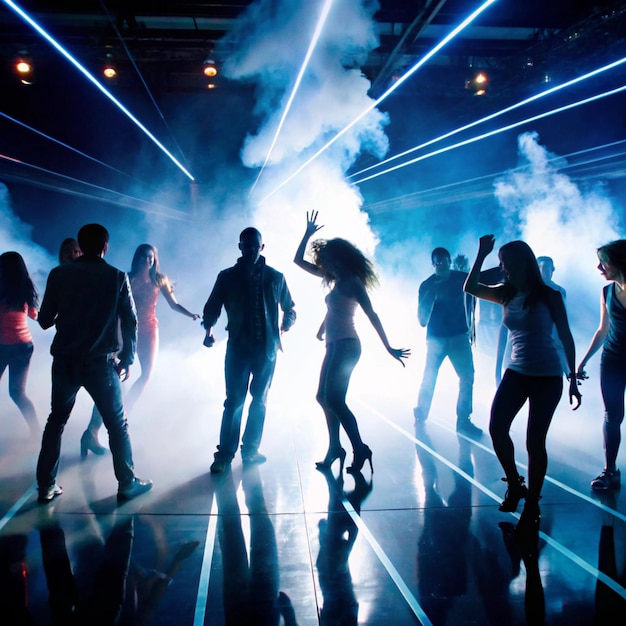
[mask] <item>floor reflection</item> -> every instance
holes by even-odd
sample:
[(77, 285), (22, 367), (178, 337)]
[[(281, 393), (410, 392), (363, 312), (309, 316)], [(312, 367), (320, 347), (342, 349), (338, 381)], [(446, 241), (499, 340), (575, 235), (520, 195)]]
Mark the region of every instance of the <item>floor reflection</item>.
[[(279, 591), (279, 567), (275, 531), (265, 503), (262, 480), (257, 466), (253, 465), (243, 469), (241, 481), (248, 515), (242, 516), (237, 497), (237, 485), (232, 471), (225, 472), (215, 490), (219, 514), (218, 536), (223, 562), (223, 599), (226, 624), (232, 625), (247, 624), (251, 626), (277, 626), (282, 615), (286, 626), (296, 625), (295, 613), (290, 598), (283, 592)], [(242, 525), (245, 516), (250, 523), (250, 538), (249, 553)]]

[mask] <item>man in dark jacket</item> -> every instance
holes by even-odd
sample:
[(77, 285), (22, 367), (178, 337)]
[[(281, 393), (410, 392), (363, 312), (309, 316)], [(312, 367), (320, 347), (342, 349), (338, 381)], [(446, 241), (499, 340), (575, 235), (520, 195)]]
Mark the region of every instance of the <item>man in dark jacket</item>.
[[(133, 362), (136, 344), (137, 322), (135, 308), (127, 275), (106, 263), (103, 258), (108, 248), (109, 232), (100, 224), (88, 224), (79, 229), (78, 240), (83, 255), (70, 264), (57, 267), (50, 272), (38, 320), (44, 330), (56, 324), (56, 334), (51, 346), (53, 358), (51, 411), (45, 427), (37, 467), (38, 501), (46, 504), (62, 493), (62, 488), (56, 484), (61, 444), (61, 436), (75, 402), (78, 391), (82, 386), (91, 395), (108, 431), (115, 475), (118, 481), (118, 500), (125, 501), (150, 490), (152, 482), (139, 479), (135, 476), (130, 442), (122, 399), (120, 381), (128, 378), (130, 366)], [(121, 351), (118, 338), (118, 321), (122, 338)]]
[[(239, 248), (242, 254), (235, 266), (220, 272), (203, 311), (203, 325), (206, 330), (205, 344), (209, 347), (214, 343), (213, 328), (224, 307), (228, 318), (228, 339), (225, 362), (226, 397), (220, 432), (220, 440), (211, 469), (212, 473), (222, 473), (231, 462), (239, 444), (243, 408), (249, 384), (252, 399), (242, 440), (241, 451), (243, 463), (263, 463), (266, 459), (259, 451), (266, 411), (266, 400), (275, 368), (277, 351), (281, 348), (280, 333), (290, 329), (296, 318), (293, 301), (283, 275), (267, 265), (260, 253), (264, 248), (261, 233), (251, 226), (240, 233)], [(283, 311), (282, 322), (279, 322), (278, 306)]]

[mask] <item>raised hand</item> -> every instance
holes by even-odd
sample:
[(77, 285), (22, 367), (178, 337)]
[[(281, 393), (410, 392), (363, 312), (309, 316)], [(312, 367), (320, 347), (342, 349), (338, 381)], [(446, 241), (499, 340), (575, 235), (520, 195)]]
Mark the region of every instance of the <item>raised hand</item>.
[(323, 225), (318, 225), (316, 222), (318, 214), (318, 211), (311, 211), (310, 214), (307, 210), (307, 217), (306, 236), (311, 237), (314, 233), (323, 228)]
[(495, 244), (495, 236), (491, 234), (487, 234), (480, 237), (479, 242), (479, 255), (485, 257), (489, 255), (493, 251)]

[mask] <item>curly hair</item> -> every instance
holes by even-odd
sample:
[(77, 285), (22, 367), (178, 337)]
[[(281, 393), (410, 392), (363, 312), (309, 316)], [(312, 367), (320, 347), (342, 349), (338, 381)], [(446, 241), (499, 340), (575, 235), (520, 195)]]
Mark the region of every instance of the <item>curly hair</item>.
[(354, 276), (360, 279), (366, 288), (371, 288), (379, 282), (373, 265), (358, 248), (348, 241), (339, 237), (328, 240), (320, 239), (312, 242), (311, 246), (314, 264), (323, 272), (325, 284), (331, 284), (342, 278)]
[(29, 274), (22, 256), (18, 252), (11, 251), (0, 254), (0, 301), (11, 310), (19, 311), (23, 309), (25, 303), (31, 307), (38, 307), (39, 300), (37, 290)]
[(149, 276), (152, 283), (159, 288), (166, 287), (173, 292), (173, 288), (167, 276), (160, 272), (157, 248), (150, 244), (145, 243), (139, 245), (135, 251), (131, 264), (131, 269), (129, 273), (131, 279), (139, 273), (141, 261), (145, 259), (148, 252), (152, 252), (154, 256), (154, 262), (149, 271)]

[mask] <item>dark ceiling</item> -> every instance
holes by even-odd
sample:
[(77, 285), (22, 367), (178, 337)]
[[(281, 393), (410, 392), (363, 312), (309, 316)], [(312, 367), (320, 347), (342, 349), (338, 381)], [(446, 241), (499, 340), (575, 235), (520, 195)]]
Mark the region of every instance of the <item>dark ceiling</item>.
[[(174, 141), (165, 141), (176, 154), (187, 154), (200, 182), (210, 182), (216, 160), (236, 159), (247, 130), (222, 138), (218, 132), (236, 126), (233, 120), (244, 117), (243, 108), (227, 96), (242, 88), (218, 74), (211, 94), (207, 90), (208, 81), (201, 73), (202, 63), (211, 57), (219, 66), (227, 60), (235, 44), (226, 36), (252, 1), (206, 2), (198, 0), (20, 0), (16, 2), (98, 77), (105, 61), (112, 58), (120, 72), (116, 81), (108, 87), (151, 129), (162, 124), (155, 111), (165, 110), (169, 119), (179, 119)], [(446, 124), (461, 123), (537, 92), (546, 81), (565, 81), (625, 55), (626, 0), (498, 0), (404, 85), (397, 95), (440, 110)], [(133, 154), (153, 179), (161, 172), (125, 120), (113, 122), (103, 116), (104, 100), (67, 61), (4, 1), (0, 1), (0, 59), (2, 63), (0, 102), (0, 180), (61, 187), (69, 184), (50, 179), (50, 171), (114, 187), (111, 175), (97, 177), (80, 170), (77, 156), (65, 154), (61, 160), (48, 146), (51, 136), (125, 171), (137, 172), (124, 158)], [(478, 0), (380, 0), (374, 17), (380, 43), (359, 66), (371, 83), (370, 96), (376, 98), (421, 57), (482, 3)], [(482, 105), (467, 105), (472, 96), (464, 86), (475, 69), (488, 70), (490, 87)], [(35, 84), (22, 86), (13, 72), (14, 59), (22, 53), (36, 62)], [(180, 123), (199, 116), (198, 98), (212, 98), (217, 105), (206, 116), (221, 116), (219, 127), (200, 121), (192, 131)], [(400, 137), (409, 130), (409, 122), (393, 115), (389, 131)], [(270, 10), (279, 11), (285, 2), (266, 2)], [(194, 155), (193, 143), (204, 148), (201, 156)], [(49, 137), (34, 137), (32, 128)]]

